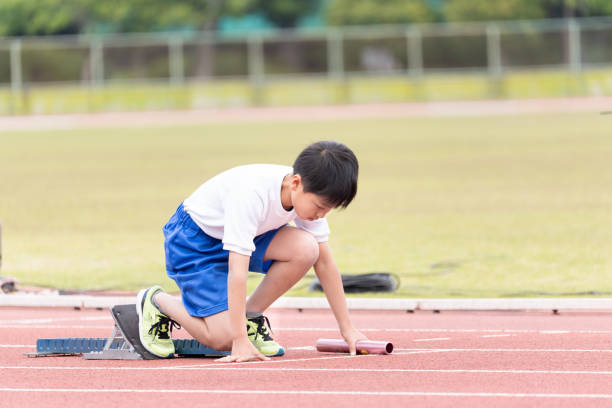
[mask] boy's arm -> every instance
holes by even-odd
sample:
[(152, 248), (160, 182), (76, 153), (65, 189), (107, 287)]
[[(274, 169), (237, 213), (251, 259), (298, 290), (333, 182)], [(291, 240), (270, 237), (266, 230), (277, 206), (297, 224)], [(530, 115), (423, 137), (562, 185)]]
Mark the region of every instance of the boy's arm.
[(229, 256), (228, 287), (228, 308), (230, 324), (230, 329), (232, 337), (232, 350), (231, 355), (222, 358), (216, 361), (228, 362), (233, 361), (242, 362), (256, 359), (267, 360), (268, 358), (262, 355), (253, 345), (248, 338), (246, 328), (246, 285), (248, 274), (249, 256), (230, 251)]
[(356, 354), (355, 341), (363, 339), (367, 339), (367, 337), (354, 328), (350, 320), (346, 300), (339, 270), (332, 256), (330, 247), (326, 241), (319, 243), (319, 257), (317, 261), (314, 265), (314, 269), (323, 289), (336, 319), (342, 335), (348, 343), (351, 354)]

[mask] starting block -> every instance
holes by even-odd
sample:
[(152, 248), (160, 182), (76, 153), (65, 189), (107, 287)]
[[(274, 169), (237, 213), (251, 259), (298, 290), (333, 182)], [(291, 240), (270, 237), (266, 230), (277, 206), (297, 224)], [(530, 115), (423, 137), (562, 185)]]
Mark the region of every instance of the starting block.
[[(112, 333), (108, 338), (71, 338), (37, 339), (36, 353), (25, 353), (30, 357), (80, 355), (85, 359), (100, 360), (150, 360), (159, 358), (146, 350), (140, 341), (138, 317), (135, 304), (113, 306), (110, 311), (115, 323)], [(230, 355), (230, 351), (219, 351), (203, 345), (194, 339), (173, 339), (175, 347), (175, 356), (194, 357), (220, 357)]]

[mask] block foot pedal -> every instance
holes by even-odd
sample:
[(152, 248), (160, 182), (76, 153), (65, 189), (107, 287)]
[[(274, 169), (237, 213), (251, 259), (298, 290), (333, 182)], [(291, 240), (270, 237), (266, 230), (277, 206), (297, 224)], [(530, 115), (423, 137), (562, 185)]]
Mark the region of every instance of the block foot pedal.
[[(95, 360), (150, 360), (159, 358), (146, 350), (140, 340), (138, 318), (135, 304), (113, 306), (110, 311), (115, 323), (111, 335), (107, 338), (71, 338), (37, 339), (36, 353), (24, 353), (29, 357), (58, 356), (81, 355), (84, 359)], [(174, 339), (175, 356), (196, 357), (222, 357), (230, 354), (230, 351), (219, 351), (203, 345), (194, 339)]]

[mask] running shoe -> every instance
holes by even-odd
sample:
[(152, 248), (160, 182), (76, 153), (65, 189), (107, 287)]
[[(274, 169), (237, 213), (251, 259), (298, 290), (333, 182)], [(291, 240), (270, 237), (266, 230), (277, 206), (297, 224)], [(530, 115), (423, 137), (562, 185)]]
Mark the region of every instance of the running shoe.
[(139, 332), (140, 340), (145, 349), (151, 353), (161, 358), (168, 358), (173, 357), (175, 350), (174, 344), (170, 336), (171, 331), (175, 325), (180, 328), (176, 322), (172, 320), (158, 309), (152, 301), (152, 297), (163, 289), (159, 286), (154, 286), (150, 288), (141, 290), (138, 294), (136, 303), (139, 322)]
[(264, 355), (270, 357), (284, 355), (284, 348), (281, 346), (271, 337), (268, 329), (270, 326), (269, 320), (265, 316), (261, 315), (262, 316), (247, 319), (247, 332), (249, 339), (256, 348)]

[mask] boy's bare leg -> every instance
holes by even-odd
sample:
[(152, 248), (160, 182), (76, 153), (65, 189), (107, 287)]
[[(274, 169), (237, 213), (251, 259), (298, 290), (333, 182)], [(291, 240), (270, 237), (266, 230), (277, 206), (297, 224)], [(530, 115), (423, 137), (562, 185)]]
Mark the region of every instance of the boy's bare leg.
[[(267, 249), (264, 260), (274, 259), (275, 261), (260, 284), (249, 298), (246, 305), (246, 309), (251, 312), (263, 312), (277, 299), (302, 278), (318, 259), (318, 245), (312, 235), (295, 227), (287, 226), (277, 232)], [(166, 315), (180, 324), (191, 335), (201, 343), (218, 350), (231, 350), (231, 335), (228, 310), (204, 318), (196, 317), (189, 315), (181, 301), (175, 297), (165, 293), (161, 292), (155, 295), (155, 301)]]
[(292, 226), (286, 226), (278, 231), (266, 250), (264, 260), (274, 259), (275, 261), (261, 282), (249, 298), (246, 305), (246, 311), (263, 313), (273, 302), (286, 292), (301, 279), (317, 260), (319, 255), (318, 243), (311, 234)]
[(231, 350), (232, 343), (231, 339), (228, 310), (204, 318), (191, 316), (189, 314), (180, 300), (166, 293), (161, 292), (155, 295), (155, 301), (159, 306), (164, 314), (177, 322), (191, 335), (202, 344), (217, 350)]

